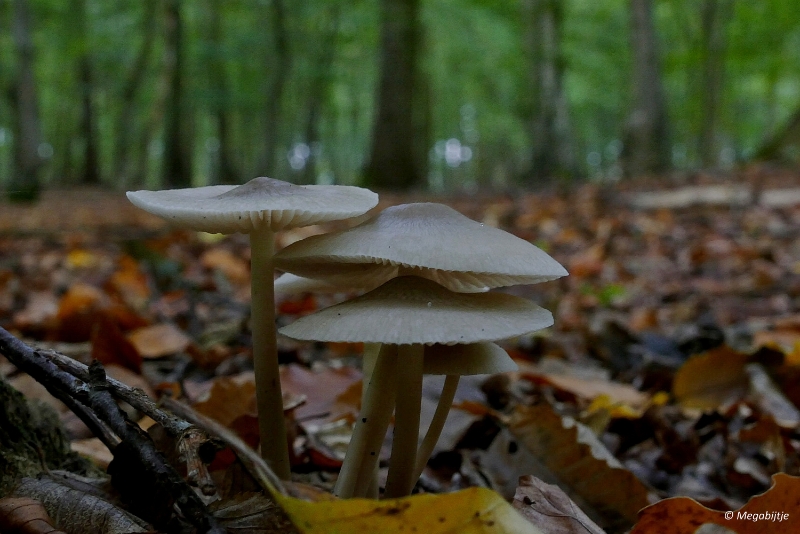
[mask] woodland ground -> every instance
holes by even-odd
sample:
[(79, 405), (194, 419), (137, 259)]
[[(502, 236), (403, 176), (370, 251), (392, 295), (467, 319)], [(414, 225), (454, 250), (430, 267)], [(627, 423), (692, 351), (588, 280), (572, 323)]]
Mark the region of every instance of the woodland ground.
[[(544, 333), (502, 342), (521, 367), (519, 373), (463, 380), (443, 438), (417, 489), (434, 494), (476, 485), (491, 487), (511, 500), (523, 474), (558, 483), (588, 516), (609, 532), (624, 532), (635, 523), (641, 506), (672, 496), (690, 497), (714, 510), (734, 510), (772, 486), (775, 473), (800, 476), (800, 204), (798, 172), (761, 166), (723, 173), (606, 185), (587, 184), (555, 191), (447, 196), (385, 194), (379, 207), (419, 200), (444, 201), (471, 218), (507, 230), (540, 246), (566, 267), (571, 276), (544, 284), (507, 288), (554, 312), (555, 326)], [(254, 388), (248, 349), (249, 251), (246, 236), (218, 236), (175, 230), (129, 204), (122, 193), (83, 190), (49, 192), (35, 205), (0, 204), (0, 325), (24, 340), (64, 352), (80, 360), (101, 359), (110, 374), (155, 396), (176, 394), (255, 445)], [(359, 345), (299, 344), (283, 338), (280, 348), (290, 424), (296, 439), (294, 466), (297, 480), (330, 490), (357, 408), (360, 388)], [(28, 397), (45, 399), (57, 409), (74, 447), (105, 468), (111, 457), (75, 416), (28, 377), (0, 357), (0, 374)], [(279, 295), (279, 322), (283, 324), (348, 296)], [(290, 231), (279, 236), (280, 245), (353, 222)], [(426, 379), (423, 422), (431, 418), (440, 381)], [(642, 518), (637, 532), (652, 532)], [(793, 485), (787, 494), (800, 496), (800, 487)]]

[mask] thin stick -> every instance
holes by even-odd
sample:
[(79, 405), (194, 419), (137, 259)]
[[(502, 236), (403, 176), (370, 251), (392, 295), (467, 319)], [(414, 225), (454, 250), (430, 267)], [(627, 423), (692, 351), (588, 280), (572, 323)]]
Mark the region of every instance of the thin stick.
[(394, 376), (396, 372), (396, 346), (384, 345), (381, 350), (371, 377), (362, 408), (354, 427), (353, 433), (334, 491), (337, 496), (344, 498), (354, 497), (360, 474), (369, 469), (366, 474), (368, 486), (374, 468), (371, 462), (367, 462), (368, 468), (364, 467), (365, 460), (377, 459), (391, 416), (393, 401), (392, 395)]
[(432, 419), (429, 427), (417, 453), (416, 466), (414, 472), (414, 480), (419, 479), (433, 451), (442, 431), (454, 399), (458, 384), (460, 379), (460, 375), (447, 375), (443, 387), (438, 403), (437, 408)]
[(394, 435), (392, 445), (392, 453), (385, 494), (388, 499), (410, 495), (415, 482), (414, 474), (416, 463), (416, 455), (418, 447), (424, 353), (423, 344), (399, 345), (397, 380), (397, 388)]
[(281, 388), (277, 353), (274, 294), (274, 234), (268, 226), (255, 228), (250, 234), (251, 254), (251, 322), (253, 345), (253, 357), (255, 377), (261, 454), (279, 478), (286, 480), (290, 479), (290, 467)]

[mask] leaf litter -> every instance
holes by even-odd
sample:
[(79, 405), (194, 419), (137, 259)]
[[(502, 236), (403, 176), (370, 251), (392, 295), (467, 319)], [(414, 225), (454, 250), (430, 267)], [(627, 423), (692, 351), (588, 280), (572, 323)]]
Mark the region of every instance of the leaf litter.
[[(567, 267), (572, 275), (555, 282), (506, 289), (554, 311), (556, 325), (544, 334), (505, 342), (522, 371), (485, 382), (457, 404), (443, 440), (416, 489), (430, 495), (482, 485), (512, 500), (534, 526), (544, 532), (626, 532), (655, 532), (651, 517), (669, 517), (676, 529), (711, 522), (743, 532), (761, 532), (751, 523), (719, 522), (719, 511), (795, 510), (800, 491), (791, 477), (800, 475), (800, 320), (796, 308), (800, 294), (800, 206), (760, 202), (754, 197), (717, 198), (711, 179), (700, 174), (691, 185), (703, 193), (689, 201), (676, 194), (668, 207), (623, 185), (615, 189), (586, 185), (569, 192), (451, 198), (443, 200), (467, 215), (533, 241)], [(152, 394), (179, 396), (253, 445), (256, 439), (248, 321), (249, 248), (242, 236), (217, 237), (173, 230), (135, 210), (121, 209), (118, 195), (101, 195), (101, 214), (61, 228), (51, 223), (46, 202), (30, 209), (22, 220), (0, 217), (0, 325), (31, 342), (58, 344), (83, 362), (93, 357), (139, 377)], [(357, 345), (298, 344), (282, 338), (279, 348), (287, 396), (285, 404), (297, 480), (329, 490), (359, 402), (360, 349)], [(312, 532), (337, 518), (343, 532), (360, 525), (392, 531), (397, 517), (421, 527), (428, 512), (422, 501), (393, 516), (391, 501), (320, 504), (317, 493), (310, 504), (282, 504), (311, 518), (299, 531)], [(279, 324), (342, 300), (344, 294), (280, 296)], [(452, 497), (429, 495), (431, 506), (481, 512), (494, 497), (454, 493)], [(333, 225), (282, 235), (283, 244), (338, 226)], [(21, 385), (22, 375), (0, 358), (1, 375)], [(745, 188), (750, 177), (767, 171), (749, 167), (734, 178)], [(79, 450), (88, 436), (73, 424), (66, 424)], [(213, 463), (230, 470), (236, 455), (221, 463), (224, 448)], [(25, 386), (26, 396), (45, 399), (46, 394)], [(487, 522), (469, 520), (463, 528), (486, 528)], [(525, 499), (551, 507), (525, 510)], [(385, 206), (411, 200), (396, 196), (384, 200)], [(555, 517), (567, 518), (568, 527), (549, 522)], [(62, 422), (69, 423), (69, 411), (60, 409)]]

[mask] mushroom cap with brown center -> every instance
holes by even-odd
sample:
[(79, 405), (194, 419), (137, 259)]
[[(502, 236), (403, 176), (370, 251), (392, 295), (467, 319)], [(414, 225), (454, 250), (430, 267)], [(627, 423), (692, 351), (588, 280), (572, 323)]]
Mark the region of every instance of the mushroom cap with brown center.
[(525, 334), (551, 326), (554, 318), (550, 312), (523, 298), (502, 293), (455, 293), (432, 281), (414, 276), (397, 277), (361, 296), (316, 312), (280, 329), (280, 333), (294, 339), (336, 342), (366, 342), (390, 344), (464, 344), (497, 340)]
[(143, 191), (128, 192), (127, 196), (134, 205), (148, 212), (159, 216), (177, 225), (195, 230), (216, 233), (249, 233), (255, 228), (267, 226), (274, 231), (352, 217), (363, 214), (377, 204), (378, 196), (374, 192), (361, 188), (349, 186), (301, 186), (265, 177), (258, 177), (240, 186), (224, 185), (157, 191)]
[(337, 285), (362, 287), (377, 284), (399, 275), (415, 275), (433, 280), (455, 291), (468, 292), (484, 291), (491, 287), (543, 282), (567, 275), (567, 271), (545, 252), (528, 242), (505, 231), (476, 222), (445, 205), (433, 203), (416, 203), (388, 207), (374, 218), (351, 229), (315, 236), (294, 243), (276, 254), (276, 268), (301, 276), (326, 280)]

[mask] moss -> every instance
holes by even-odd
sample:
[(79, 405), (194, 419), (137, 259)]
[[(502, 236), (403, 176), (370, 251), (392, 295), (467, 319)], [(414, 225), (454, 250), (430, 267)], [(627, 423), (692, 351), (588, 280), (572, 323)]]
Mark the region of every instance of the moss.
[(62, 469), (85, 475), (98, 473), (92, 464), (76, 454), (70, 451), (70, 443), (55, 411), (45, 403), (35, 400), (29, 401), (0, 377), (0, 497), (5, 496), (16, 484), (19, 478), (26, 476), (35, 476), (43, 471)]

